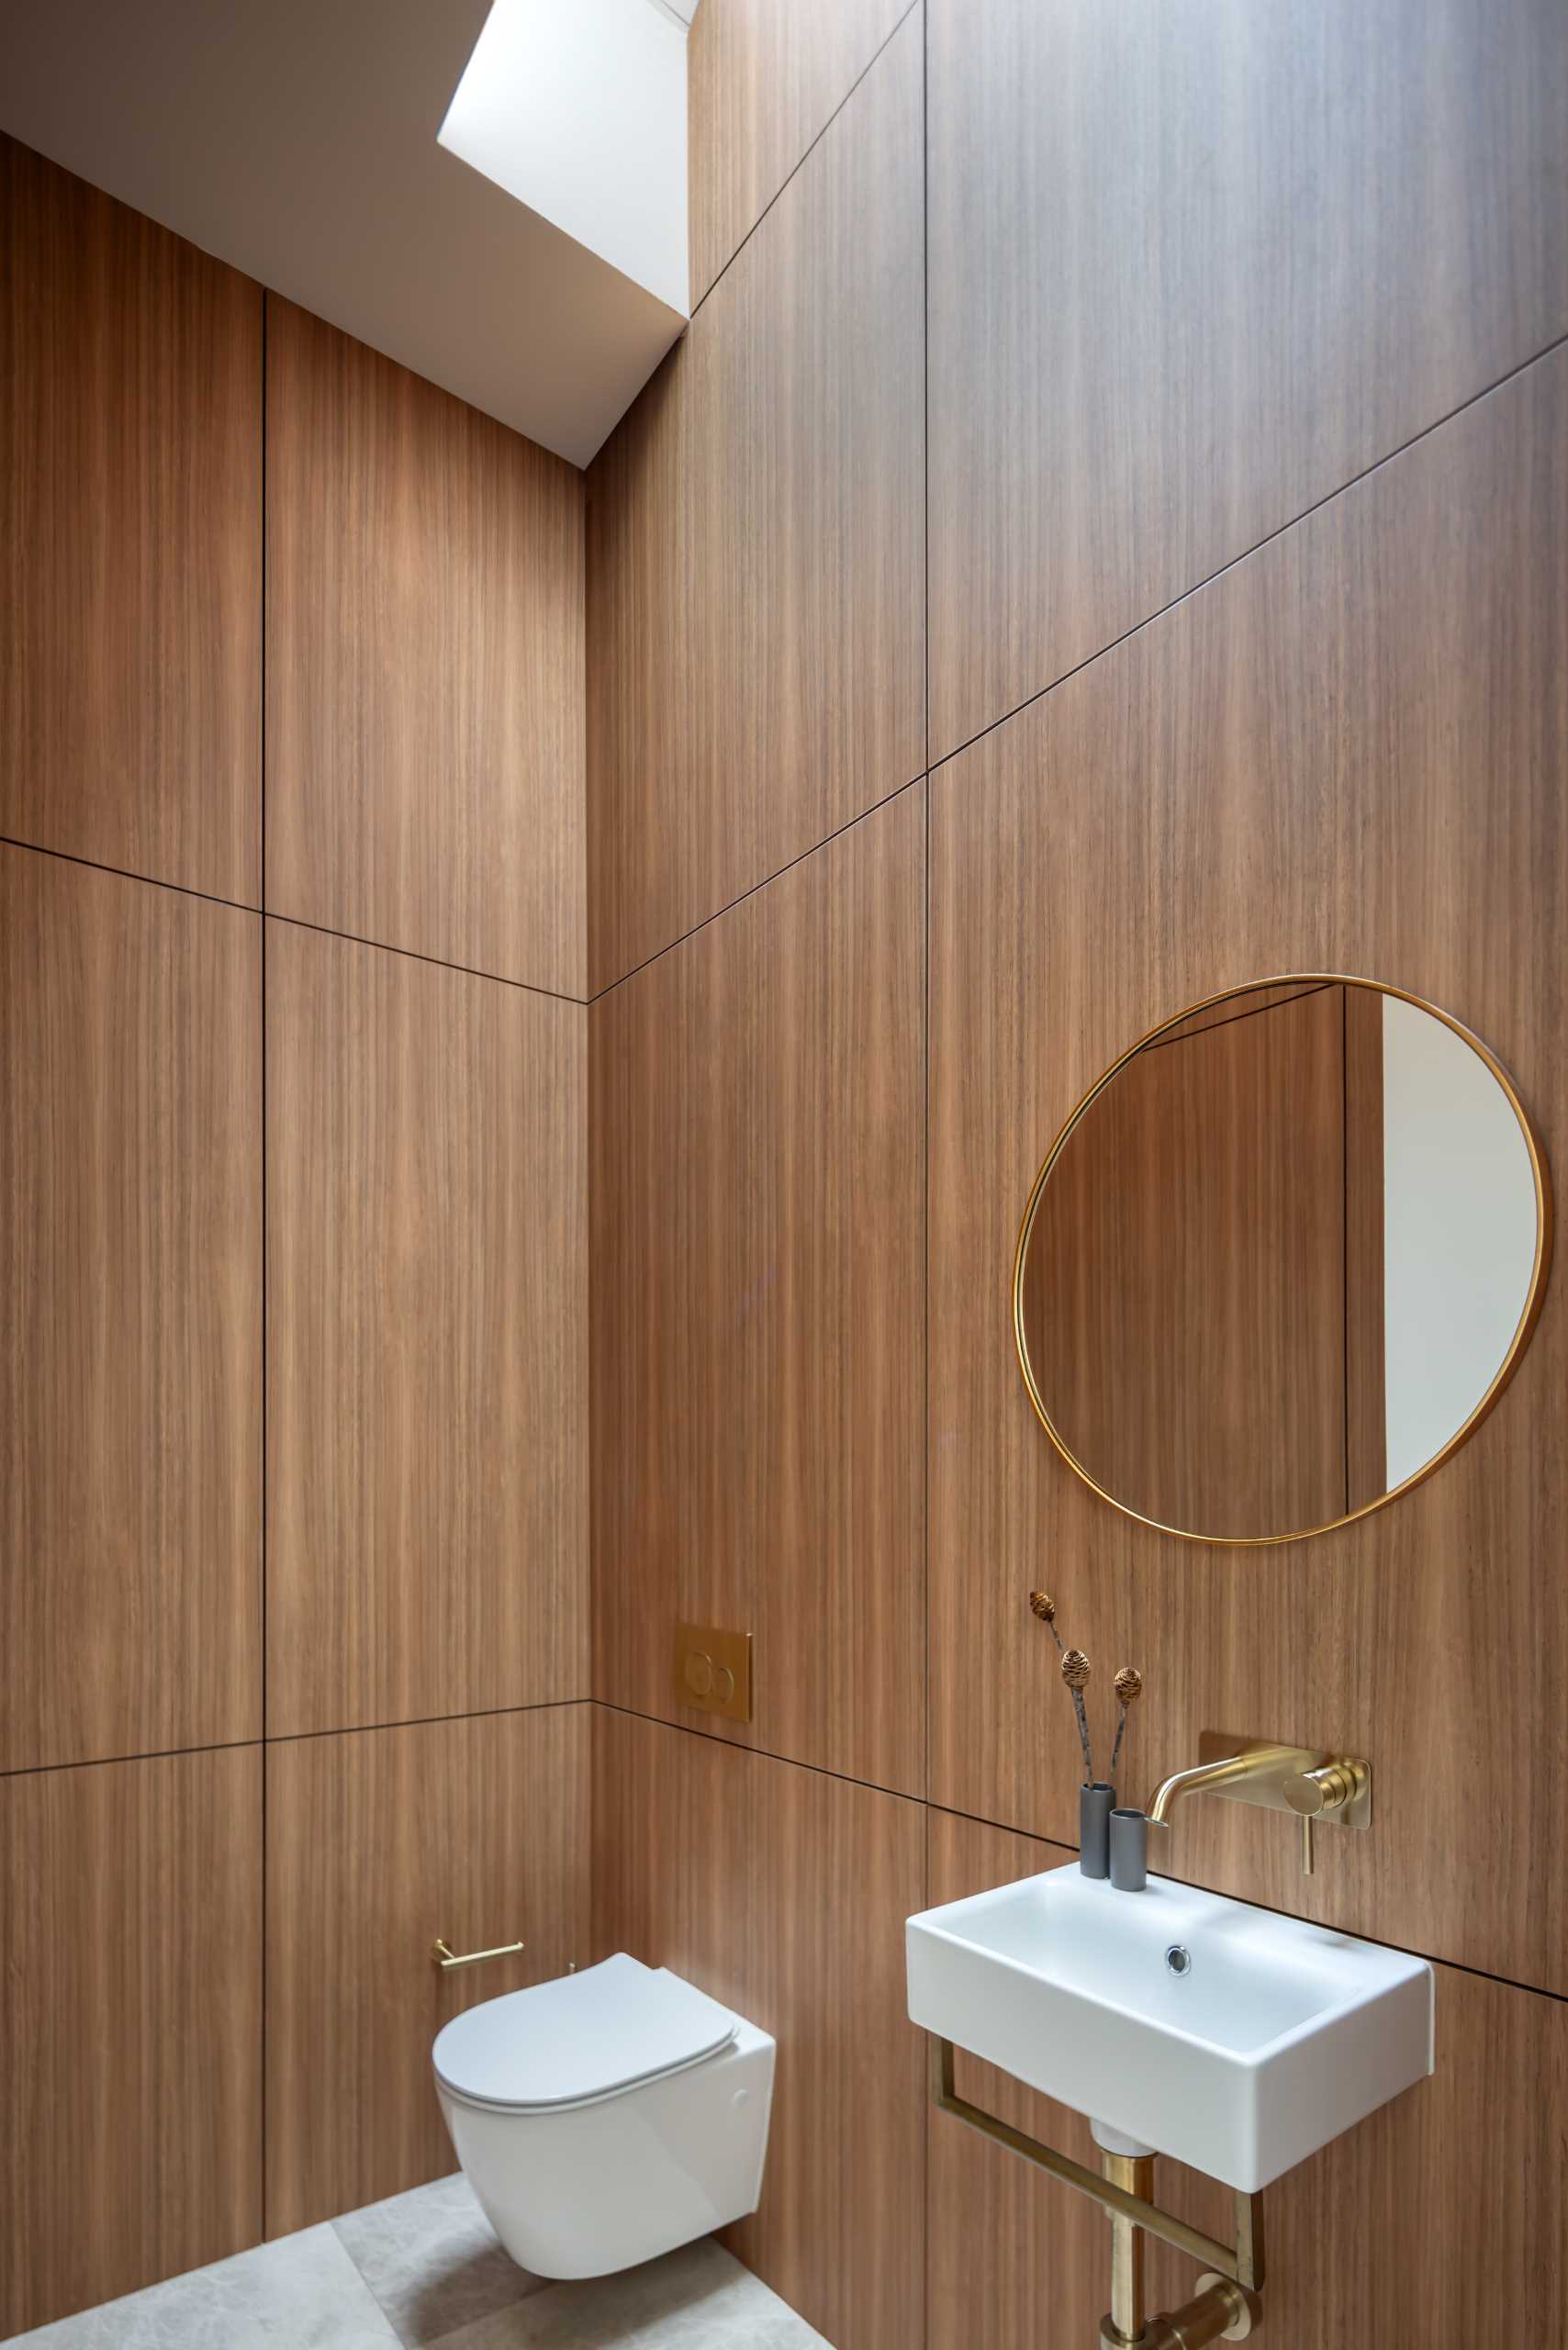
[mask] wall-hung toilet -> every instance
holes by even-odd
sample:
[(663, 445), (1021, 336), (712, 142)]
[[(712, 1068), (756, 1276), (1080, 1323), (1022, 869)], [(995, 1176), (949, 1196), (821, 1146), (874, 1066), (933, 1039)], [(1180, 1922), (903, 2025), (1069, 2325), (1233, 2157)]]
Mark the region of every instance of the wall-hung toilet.
[(539, 2276), (566, 2279), (606, 2274), (658, 2255), (756, 2209), (768, 2132), (776, 2042), (678, 1976), (621, 1953), (579, 1973), (511, 1993), (466, 2010), (443, 2027), (431, 2049), (439, 2098), (459, 2162), (504, 2247), (521, 2266)]

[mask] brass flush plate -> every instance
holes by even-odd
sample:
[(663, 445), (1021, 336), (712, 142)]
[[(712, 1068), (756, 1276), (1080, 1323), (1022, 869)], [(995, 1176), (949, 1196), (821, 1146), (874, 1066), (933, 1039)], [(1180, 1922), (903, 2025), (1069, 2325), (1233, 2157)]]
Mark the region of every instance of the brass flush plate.
[(732, 1720), (749, 1721), (752, 1716), (751, 1634), (682, 1623), (678, 1625), (675, 1653), (675, 1694), (678, 1702)]

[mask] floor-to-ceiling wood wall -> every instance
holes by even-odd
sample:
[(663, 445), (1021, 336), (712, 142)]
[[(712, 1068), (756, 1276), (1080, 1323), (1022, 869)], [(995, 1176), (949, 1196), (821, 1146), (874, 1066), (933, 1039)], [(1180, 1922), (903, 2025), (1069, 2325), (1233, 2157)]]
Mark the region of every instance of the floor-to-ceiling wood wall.
[[(1182, 1002), (1283, 965), (1362, 967), (1443, 1001), (1501, 1051), (1560, 1157), (1564, 833), (1568, 29), (1553, 0), (1260, 0), (1152, 17), (1081, 0), (885, 0), (846, 7), (705, 0), (692, 37), (694, 323), (582, 487), (566, 470), (13, 146), (4, 155), (6, 373), (0, 391), (0, 1141), (5, 1745), (0, 1750), (1, 2331), (13, 2330), (408, 2183), (444, 2161), (423, 2059), (446, 2007), (619, 1943), (677, 1966), (780, 2033), (778, 2123), (762, 2210), (736, 2244), (843, 2350), (1072, 2349), (1104, 2307), (1103, 2222), (1048, 2182), (925, 2112), (922, 2053), (902, 2014), (902, 1919), (923, 1902), (1048, 1861), (1071, 1831), (1072, 1736), (1022, 1608), (1044, 1572), (1095, 1656), (1146, 1668), (1134, 1779), (1189, 1757), (1207, 1725), (1354, 1743), (1378, 1764), (1379, 1824), (1303, 1886), (1270, 1820), (1183, 1814), (1176, 1867), (1440, 1960), (1439, 2076), (1272, 2194), (1272, 2317), (1303, 2350), (1482, 2339), (1499, 2276), (1524, 2270), (1543, 2340), (1566, 2329), (1562, 1886), (1547, 1865), (1563, 1787), (1562, 1322), (1553, 1300), (1503, 1406), (1443, 1476), (1362, 1528), (1258, 1559), (1169, 1545), (1091, 1506), (1045, 1447), (1011, 1360), (1011, 1247), (1035, 1164), (1088, 1075)], [(666, 1678), (677, 1617), (712, 1614), (756, 1634), (756, 1718), (716, 1736)], [(517, 1970), (444, 1985), (428, 1964), (430, 1937), (530, 1942)], [(130, 2086), (108, 2107), (81, 2052), (112, 2041)]]
[[(780, 2032), (780, 2140), (745, 2254), (844, 2350), (1025, 2350), (1092, 2342), (1109, 2293), (1101, 2216), (955, 2123), (932, 2122), (902, 1998), (901, 1918), (910, 1908), (1063, 1858), (1080, 1769), (1025, 1594), (1046, 1579), (1096, 1662), (1144, 1667), (1131, 1785), (1192, 1758), (1205, 1726), (1347, 1744), (1377, 1765), (1375, 1832), (1333, 1842), (1308, 1884), (1276, 1821), (1227, 1806), (1182, 1815), (1174, 1869), (1439, 1960), (1439, 2076), (1271, 2193), (1270, 2323), (1301, 2350), (1473, 2344), (1494, 2322), (1493, 2242), (1550, 2339), (1568, 2329), (1568, 2200), (1562, 2185), (1568, 1924), (1547, 1851), (1568, 1775), (1561, 1409), (1568, 1330), (1553, 1297), (1504, 1405), (1439, 1478), (1363, 1527), (1259, 1557), (1162, 1541), (1071, 1483), (1036, 1427), (1012, 1356), (1011, 1254), (1035, 1168), (1089, 1079), (1150, 1024), (1210, 990), (1288, 968), (1361, 969), (1432, 995), (1504, 1055), (1555, 1158), (1568, 1143), (1559, 1039), (1568, 1005), (1568, 21), (1550, 1), (1271, 0), (1150, 13), (1069, 0), (924, 0), (897, 21), (798, 15), (786, 92), (764, 0), (704, 0), (692, 91), (716, 144), (693, 168), (693, 326), (588, 476), (588, 643), (597, 1940), (667, 1960)], [(693, 1616), (755, 1633), (756, 1718), (739, 1729), (685, 1707), (669, 1673), (674, 1624)], [(748, 184), (725, 142), (763, 121)]]
[[(455, 2004), (562, 1970), (588, 1951), (587, 946), (583, 755), (583, 482), (571, 469), (9, 141), (0, 144), (0, 2331), (13, 2333), (410, 2184), (451, 2165), (428, 2076), (429, 2038)], [(525, 1939), (524, 1956), (449, 1979), (430, 1960), (436, 1934), (461, 1949)]]

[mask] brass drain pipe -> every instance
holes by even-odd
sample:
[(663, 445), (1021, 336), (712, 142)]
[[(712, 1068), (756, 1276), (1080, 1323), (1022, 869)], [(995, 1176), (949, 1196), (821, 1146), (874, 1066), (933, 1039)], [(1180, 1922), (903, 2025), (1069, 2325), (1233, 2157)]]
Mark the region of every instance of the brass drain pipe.
[[(1100, 2325), (1100, 2350), (1204, 2350), (1204, 2344), (1248, 2339), (1261, 2311), (1257, 2296), (1233, 2279), (1211, 2272), (1200, 2276), (1195, 2297), (1177, 2310), (1148, 2317), (1145, 2303), (1145, 2231), (1125, 2211), (1112, 2210), (1111, 2308)], [(1116, 2154), (1102, 2151), (1102, 2177), (1113, 2188), (1147, 2205), (1153, 2200), (1155, 2156)]]
[[(1141, 2344), (1145, 2323), (1145, 2242), (1143, 2231), (1125, 2213), (1111, 2213), (1112, 2252), (1110, 2322), (1114, 2340), (1126, 2344)], [(1109, 2184), (1146, 2203), (1153, 2201), (1154, 2159), (1151, 2155), (1127, 2155), (1102, 2152), (1101, 2173)]]

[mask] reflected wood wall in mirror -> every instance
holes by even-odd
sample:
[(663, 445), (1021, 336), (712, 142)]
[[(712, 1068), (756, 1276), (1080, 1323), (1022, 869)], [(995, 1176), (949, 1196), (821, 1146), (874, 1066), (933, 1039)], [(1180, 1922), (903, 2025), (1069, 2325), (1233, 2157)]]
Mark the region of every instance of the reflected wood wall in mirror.
[(1543, 1157), (1516, 1090), (1492, 1052), (1449, 1014), (1396, 988), (1337, 975), (1302, 974), (1227, 990), (1169, 1020), (1114, 1063), (1069, 1119), (1036, 1180), (1019, 1239), (1014, 1282), (1015, 1335), (1025, 1380), (1042, 1425), (1070, 1467), (1128, 1516), (1193, 1539), (1242, 1544), (1287, 1541), (1361, 1516), (1429, 1474), (1475, 1427), (1499, 1395), (1535, 1325), (1551, 1258), (1551, 1194)]

